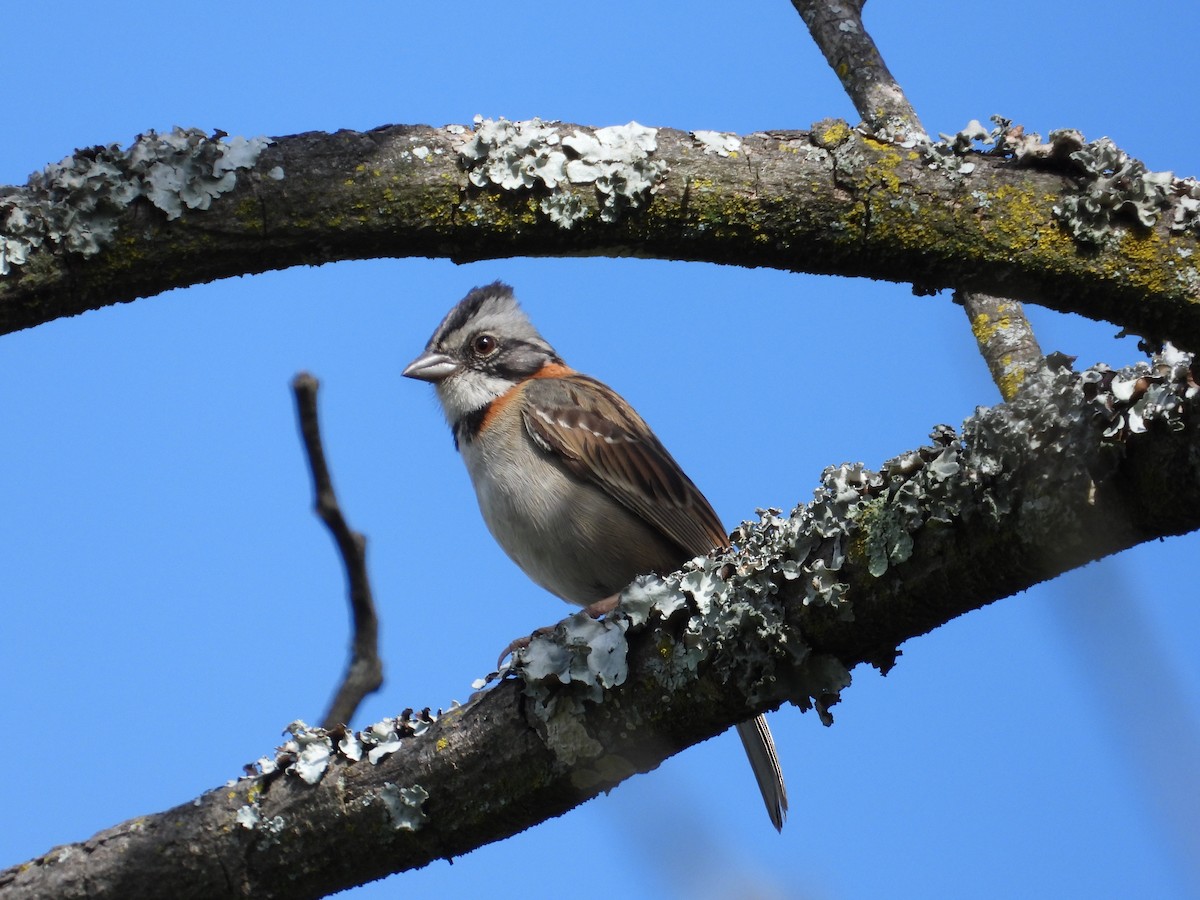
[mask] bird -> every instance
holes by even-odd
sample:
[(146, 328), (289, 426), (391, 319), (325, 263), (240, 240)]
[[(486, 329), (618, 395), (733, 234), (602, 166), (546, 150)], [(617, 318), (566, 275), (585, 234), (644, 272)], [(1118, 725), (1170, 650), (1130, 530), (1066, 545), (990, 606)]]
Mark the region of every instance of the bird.
[[(570, 368), (537, 330), (506, 283), (498, 282), (472, 289), (443, 319), (420, 354), (403, 371), (403, 376), (432, 383), (469, 474), (485, 524), (501, 547), (531, 580), (554, 595), (599, 617), (615, 608), (621, 590), (641, 574), (669, 575), (693, 557), (729, 546), (729, 538), (713, 508), (632, 406), (605, 383)], [(781, 831), (787, 810), (786, 789), (771, 732), (764, 717), (759, 716), (736, 726), (774, 828)]]

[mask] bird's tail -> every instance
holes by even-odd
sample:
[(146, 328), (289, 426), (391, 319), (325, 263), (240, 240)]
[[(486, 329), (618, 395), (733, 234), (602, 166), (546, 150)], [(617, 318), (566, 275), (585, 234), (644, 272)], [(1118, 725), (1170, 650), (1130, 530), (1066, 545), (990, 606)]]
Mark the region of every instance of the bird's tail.
[(777, 831), (781, 831), (788, 807), (786, 789), (773, 738), (765, 718), (761, 715), (751, 720), (739, 723), (736, 727), (760, 790), (770, 818)]

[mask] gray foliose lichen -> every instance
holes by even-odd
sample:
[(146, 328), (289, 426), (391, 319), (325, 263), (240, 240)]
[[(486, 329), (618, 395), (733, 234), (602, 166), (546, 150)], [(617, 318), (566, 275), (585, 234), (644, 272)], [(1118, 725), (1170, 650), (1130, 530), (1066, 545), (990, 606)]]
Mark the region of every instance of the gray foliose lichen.
[[(531, 191), (541, 196), (538, 209), (556, 224), (565, 229), (596, 213), (603, 222), (617, 221), (622, 211), (645, 203), (666, 173), (667, 163), (653, 156), (657, 149), (656, 130), (633, 122), (624, 125), (590, 129), (573, 128), (567, 135), (558, 123), (534, 119), (526, 121), (491, 120), (476, 115), (474, 132), (461, 147), (458, 155), (472, 185), (508, 191)], [(594, 212), (570, 189), (568, 185), (593, 185), (598, 209)]]
[(1177, 178), (1172, 172), (1153, 172), (1106, 137), (1088, 143), (1077, 129), (1052, 130), (1047, 140), (1000, 116), (992, 116), (993, 128), (988, 129), (975, 119), (954, 135), (942, 134), (940, 141), (926, 148), (931, 165), (958, 168), (974, 165), (960, 161), (978, 147), (986, 148), (987, 156), (1011, 159), (1021, 165), (1047, 167), (1063, 170), (1076, 177), (1076, 191), (1064, 195), (1053, 211), (1063, 227), (1080, 243), (1091, 247), (1106, 245), (1128, 228), (1152, 229), (1168, 213), (1171, 232), (1200, 234), (1200, 183), (1194, 178)]
[[(121, 215), (137, 198), (144, 198), (173, 221), (187, 209), (208, 209), (214, 199), (234, 188), (240, 170), (252, 169), (263, 149), (272, 143), (266, 138), (229, 138), (222, 131), (209, 136), (199, 130), (177, 128), (163, 135), (152, 131), (140, 135), (127, 149), (115, 144), (82, 149), (32, 175), (24, 187), (0, 188), (0, 276), (7, 275), (26, 263), (31, 253), (41, 248), (61, 250), (87, 257), (112, 241)], [(283, 171), (278, 166), (267, 173), (268, 177), (282, 179)]]

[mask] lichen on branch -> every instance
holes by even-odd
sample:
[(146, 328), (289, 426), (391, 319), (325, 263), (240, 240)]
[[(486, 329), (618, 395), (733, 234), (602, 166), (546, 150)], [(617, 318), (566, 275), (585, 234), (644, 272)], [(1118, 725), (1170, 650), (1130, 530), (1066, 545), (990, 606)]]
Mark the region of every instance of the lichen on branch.
[[(271, 143), (266, 137), (228, 139), (222, 131), (209, 136), (199, 130), (177, 128), (161, 135), (152, 130), (138, 136), (127, 149), (113, 144), (82, 149), (32, 175), (24, 189), (6, 188), (0, 195), (0, 276), (7, 275), (37, 248), (60, 249), (88, 258), (113, 241), (123, 212), (140, 197), (164, 213), (168, 221), (178, 219), (184, 209), (207, 210), (215, 198), (234, 189), (240, 170), (253, 168), (262, 150)], [(278, 180), (284, 177), (282, 168), (274, 167), (267, 175)]]

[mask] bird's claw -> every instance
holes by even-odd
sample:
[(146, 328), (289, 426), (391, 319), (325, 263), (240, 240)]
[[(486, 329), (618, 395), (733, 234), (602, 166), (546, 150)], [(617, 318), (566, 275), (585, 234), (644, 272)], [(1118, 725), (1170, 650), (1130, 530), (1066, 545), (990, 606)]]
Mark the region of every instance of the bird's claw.
[(502, 667), (506, 659), (518, 650), (526, 649), (534, 638), (547, 634), (553, 631), (556, 626), (546, 626), (537, 629), (530, 635), (513, 640), (504, 648), (499, 657), (497, 663), (498, 668)]
[[(502, 667), (506, 659), (516, 651), (527, 648), (533, 639), (553, 632), (557, 626), (545, 626), (535, 630), (531, 635), (513, 640), (504, 648), (497, 661), (497, 668)], [(619, 595), (614, 595), (592, 603), (581, 610), (591, 618), (598, 619), (609, 614), (619, 605)]]

